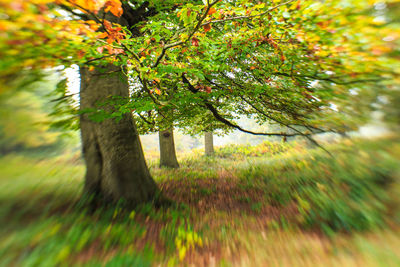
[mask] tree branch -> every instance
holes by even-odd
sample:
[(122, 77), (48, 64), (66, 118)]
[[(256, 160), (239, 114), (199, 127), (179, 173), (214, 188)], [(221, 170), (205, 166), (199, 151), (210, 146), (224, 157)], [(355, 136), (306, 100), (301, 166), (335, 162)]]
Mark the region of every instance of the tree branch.
[[(322, 146), (309, 135), (304, 133), (299, 130), (298, 130), (290, 125), (276, 119), (268, 115), (264, 112), (256, 107), (254, 104), (247, 100), (242, 96), (239, 97), (254, 109), (258, 112), (263, 115), (267, 118), (278, 123), (279, 124), (283, 125), (288, 128), (298, 133), (302, 136), (306, 138), (314, 144), (326, 152), (331, 156), (333, 155), (326, 149)], [(307, 126), (301, 125), (302, 126), (307, 128)]]
[(76, 16), (83, 20), (89, 20), (89, 16), (88, 18), (87, 14), (82, 13), (78, 13), (76, 12), (70, 7), (66, 5), (61, 5), (63, 4), (59, 5), (60, 8), (70, 13), (75, 16)]
[(166, 45), (164, 46), (162, 51), (156, 60), (153, 66), (151, 67), (153, 68), (157, 67), (163, 58), (167, 50), (174, 47), (178, 46), (185, 43), (190, 40), (193, 36), (199, 29), (202, 25), (202, 23), (206, 17), (207, 17), (208, 13), (213, 6), (219, 2), (219, 0), (217, 0), (213, 2), (208, 4), (206, 9), (204, 13), (201, 17), (191, 33), (190, 33), (185, 41), (180, 41)]
[[(271, 136), (283, 136), (290, 137), (302, 135), (309, 135), (311, 134), (297, 133), (290, 134), (288, 133), (269, 133), (255, 132), (248, 130), (244, 129), (241, 127), (229, 121), (222, 116), (218, 111), (208, 100), (203, 97), (200, 98), (203, 100), (203, 105), (209, 110), (210, 110), (214, 117), (219, 121), (230, 127), (231, 127), (243, 132), (254, 135)], [(197, 93), (200, 91), (194, 87), (186, 77), (183, 73), (182, 75), (182, 79), (184, 83), (188, 85), (188, 89), (193, 93)]]
[(71, 97), (75, 95), (77, 95), (80, 93), (71, 93), (73, 94), (68, 94), (55, 99), (50, 100), (50, 102), (55, 102)]
[(205, 23), (200, 26), (204, 26), (210, 24), (219, 23), (228, 21), (245, 19), (249, 19), (266, 15), (267, 14), (273, 10), (274, 10), (280, 7), (288, 4), (295, 1), (296, 0), (289, 0), (289, 1), (282, 3), (270, 8), (264, 12), (255, 15), (247, 16), (241, 16), (231, 17), (223, 19), (211, 21)]

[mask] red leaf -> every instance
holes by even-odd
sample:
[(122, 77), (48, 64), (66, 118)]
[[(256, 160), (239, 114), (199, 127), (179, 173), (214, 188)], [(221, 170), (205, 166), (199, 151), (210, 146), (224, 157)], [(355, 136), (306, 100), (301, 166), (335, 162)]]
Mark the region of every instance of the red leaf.
[(28, 42), (27, 40), (8, 40), (5, 42), (9, 45), (22, 45)]
[(227, 45), (228, 49), (232, 48), (232, 43), (230, 39)]
[(77, 54), (77, 55), (79, 59), (83, 58), (83, 57), (85, 54), (86, 53), (82, 50), (79, 50)]
[(296, 9), (299, 10), (300, 10), (301, 6), (301, 3), (300, 2), (302, 1), (298, 0), (297, 2)]
[(195, 37), (193, 37), (192, 40), (192, 45), (195, 46), (199, 46), (199, 39), (198, 39)]
[(205, 32), (207, 32), (211, 30), (211, 24), (207, 24), (203, 26)]

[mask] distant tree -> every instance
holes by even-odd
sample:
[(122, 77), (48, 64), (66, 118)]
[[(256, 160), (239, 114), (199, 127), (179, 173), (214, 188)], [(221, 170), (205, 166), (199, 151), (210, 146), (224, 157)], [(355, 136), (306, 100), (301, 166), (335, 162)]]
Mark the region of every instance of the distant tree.
[(213, 134), (213, 132), (208, 131), (204, 133), (205, 151), (205, 155), (210, 156), (214, 154)]
[[(154, 110), (145, 112), (142, 112), (141, 107), (135, 108), (133, 114), (137, 121), (138, 129), (140, 134), (147, 134), (159, 131), (158, 132), (159, 140), (160, 162), (160, 167), (178, 168), (179, 164), (177, 159), (174, 138), (174, 108), (168, 104), (163, 106), (154, 106)], [(147, 95), (143, 96), (141, 91), (134, 88), (132, 91), (131, 97), (135, 99), (140, 99), (144, 102), (153, 107), (152, 99)], [(172, 98), (176, 90), (170, 90), (167, 95), (166, 93), (160, 101), (165, 102)], [(160, 91), (156, 88), (155, 94), (160, 94)], [(173, 84), (169, 87), (173, 88)]]
[(160, 154), (160, 167), (178, 168), (179, 164), (177, 160), (175, 147), (174, 140), (173, 129), (172, 127), (170, 128), (159, 132)]

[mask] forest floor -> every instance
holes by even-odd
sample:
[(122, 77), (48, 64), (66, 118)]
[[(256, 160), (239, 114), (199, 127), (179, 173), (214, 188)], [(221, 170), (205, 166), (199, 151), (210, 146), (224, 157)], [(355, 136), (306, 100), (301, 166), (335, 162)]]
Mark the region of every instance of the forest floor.
[(148, 155), (149, 166), (153, 176), (166, 196), (180, 204), (176, 207), (155, 209), (148, 204), (129, 211), (119, 208), (102, 208), (92, 213), (79, 200), (85, 168), (78, 157), (67, 156), (48, 159), (40, 159), (19, 155), (9, 155), (0, 159), (0, 266), (339, 266), (400, 266), (400, 139), (393, 137), (376, 140), (345, 140), (337, 144), (325, 145), (334, 157), (319, 149), (309, 148), (299, 143), (288, 144), (266, 143), (256, 146), (229, 146), (218, 148), (215, 156), (205, 158), (200, 150), (179, 157), (180, 169), (159, 168), (157, 160)]

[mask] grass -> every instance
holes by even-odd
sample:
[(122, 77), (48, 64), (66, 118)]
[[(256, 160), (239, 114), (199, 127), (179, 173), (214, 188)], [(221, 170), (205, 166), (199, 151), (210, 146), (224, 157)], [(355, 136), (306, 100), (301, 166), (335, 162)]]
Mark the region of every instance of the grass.
[(265, 143), (255, 147), (245, 146), (233, 146), (218, 148), (214, 157), (204, 157), (199, 150), (180, 158), (181, 169), (159, 169), (156, 160), (150, 159), (149, 164), (152, 174), (166, 195), (180, 203), (179, 208), (155, 209), (148, 204), (131, 211), (123, 210), (119, 207), (105, 208), (92, 212), (79, 202), (85, 168), (80, 162), (59, 158), (41, 160), (15, 155), (0, 158), (0, 266), (184, 266), (189, 265), (202, 266), (336, 266), (340, 264), (347, 266), (400, 266), (400, 260), (400, 141), (397, 137), (378, 140), (345, 140), (341, 143), (327, 146), (334, 156), (330, 157), (325, 152), (315, 149), (308, 149), (300, 143), (280, 144)]

